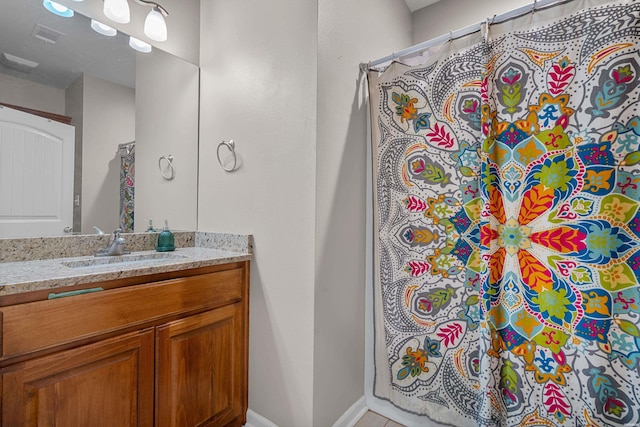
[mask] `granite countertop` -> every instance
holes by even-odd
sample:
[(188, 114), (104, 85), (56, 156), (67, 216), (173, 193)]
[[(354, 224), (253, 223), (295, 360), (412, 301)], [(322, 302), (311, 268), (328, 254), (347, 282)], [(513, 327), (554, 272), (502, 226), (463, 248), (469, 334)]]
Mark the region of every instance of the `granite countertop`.
[[(0, 296), (43, 290), (53, 290), (70, 286), (145, 275), (177, 271), (243, 261), (253, 259), (251, 237), (196, 232), (193, 241), (194, 246), (178, 248), (170, 252), (157, 252), (153, 250), (134, 251), (129, 255), (110, 257), (78, 256), (60, 258), (38, 259), (0, 263)], [(238, 241), (245, 244), (237, 245)]]

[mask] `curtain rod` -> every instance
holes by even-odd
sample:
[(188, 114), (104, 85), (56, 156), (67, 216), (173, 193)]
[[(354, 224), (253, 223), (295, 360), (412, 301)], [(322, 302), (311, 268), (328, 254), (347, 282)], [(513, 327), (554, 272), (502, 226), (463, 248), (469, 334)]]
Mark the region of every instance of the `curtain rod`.
[(544, 8), (549, 7), (562, 3), (567, 3), (574, 0), (536, 0), (530, 4), (518, 8), (500, 15), (496, 15), (492, 18), (479, 22), (427, 41), (415, 45), (400, 51), (376, 60), (360, 64), (360, 68), (364, 73), (379, 65), (407, 56), (423, 51), (435, 46), (441, 45), (449, 41), (457, 39), (474, 33), (481, 30), (482, 26), (487, 23), (491, 24), (500, 23)]

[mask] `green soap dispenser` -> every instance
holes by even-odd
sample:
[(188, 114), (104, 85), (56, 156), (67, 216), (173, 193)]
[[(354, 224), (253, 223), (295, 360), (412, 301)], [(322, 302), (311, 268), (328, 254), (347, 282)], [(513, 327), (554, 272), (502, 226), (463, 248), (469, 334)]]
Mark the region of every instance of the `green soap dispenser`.
[(165, 220), (165, 226), (163, 231), (159, 233), (157, 243), (156, 251), (161, 252), (166, 252), (175, 250), (174, 239), (174, 235), (169, 229), (167, 220)]

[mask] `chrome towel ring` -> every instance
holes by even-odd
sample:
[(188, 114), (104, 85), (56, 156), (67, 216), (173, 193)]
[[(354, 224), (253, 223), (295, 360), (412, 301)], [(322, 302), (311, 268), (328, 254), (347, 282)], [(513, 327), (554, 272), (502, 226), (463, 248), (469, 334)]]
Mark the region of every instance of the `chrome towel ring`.
[[(167, 156), (161, 156), (158, 161), (158, 165), (160, 172), (162, 176), (165, 180), (173, 180), (175, 177), (175, 171), (173, 163), (173, 158), (172, 154)], [(166, 166), (163, 168), (162, 162), (164, 159), (166, 162)]]
[[(233, 172), (236, 170), (237, 162), (237, 158), (235, 150), (235, 144), (233, 140), (227, 142), (223, 140), (222, 142), (218, 144), (217, 149), (217, 158), (219, 163), (223, 169), (227, 172)], [(232, 156), (233, 160), (233, 164), (230, 168), (226, 167), (220, 156), (220, 149), (222, 146), (226, 147), (230, 152)]]

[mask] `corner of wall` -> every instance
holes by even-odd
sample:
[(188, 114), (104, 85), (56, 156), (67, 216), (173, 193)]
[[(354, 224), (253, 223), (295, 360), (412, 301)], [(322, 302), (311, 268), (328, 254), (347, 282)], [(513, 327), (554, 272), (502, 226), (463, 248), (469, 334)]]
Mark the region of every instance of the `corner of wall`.
[(365, 396), (363, 396), (359, 399), (350, 407), (345, 412), (333, 425), (332, 427), (354, 427), (357, 423), (368, 410)]
[(266, 418), (258, 414), (252, 410), (248, 408), (247, 415), (247, 421), (244, 427), (278, 427), (278, 426)]

